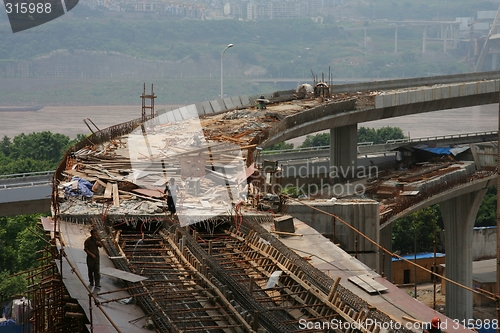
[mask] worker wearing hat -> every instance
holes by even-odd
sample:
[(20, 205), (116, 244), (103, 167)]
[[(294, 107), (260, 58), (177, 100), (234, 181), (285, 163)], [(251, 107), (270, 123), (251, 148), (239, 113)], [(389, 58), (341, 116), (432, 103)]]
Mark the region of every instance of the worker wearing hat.
[(433, 317), (430, 323), (426, 323), (424, 326), (423, 333), (442, 333), (441, 328), (441, 321), (437, 316)]
[(176, 208), (178, 187), (175, 183), (175, 178), (172, 177), (167, 183), (164, 192), (167, 196), (167, 207), (169, 211), (170, 211), (172, 215), (176, 214)]
[(87, 258), (86, 260), (88, 271), (89, 283), (89, 287), (93, 287), (95, 282), (95, 287), (99, 289), (101, 288), (100, 281), (101, 277), (100, 272), (100, 259), (99, 248), (103, 246), (102, 242), (100, 238), (96, 229), (92, 229), (90, 232), (90, 237), (87, 238), (84, 243), (84, 250), (87, 254)]

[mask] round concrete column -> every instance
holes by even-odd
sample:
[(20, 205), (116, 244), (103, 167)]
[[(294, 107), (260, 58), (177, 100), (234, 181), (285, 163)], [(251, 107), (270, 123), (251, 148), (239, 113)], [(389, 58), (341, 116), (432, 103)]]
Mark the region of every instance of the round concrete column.
[[(460, 195), (442, 202), (440, 206), (445, 228), (445, 240), (446, 262), (445, 276), (450, 279), (468, 287), (472, 287), (472, 233), (477, 212), (487, 189), (481, 190)], [(465, 320), (472, 319), (472, 292), (465, 289), (452, 283), (446, 282), (446, 315), (451, 318), (461, 320)]]

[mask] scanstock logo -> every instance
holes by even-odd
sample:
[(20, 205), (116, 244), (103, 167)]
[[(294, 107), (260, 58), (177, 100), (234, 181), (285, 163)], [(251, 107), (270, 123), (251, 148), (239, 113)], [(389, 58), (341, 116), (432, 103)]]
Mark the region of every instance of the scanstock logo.
[(53, 20), (63, 15), (72, 9), (77, 5), (79, 0), (3, 0), (5, 5), (5, 9), (8, 16), (13, 33), (29, 29)]

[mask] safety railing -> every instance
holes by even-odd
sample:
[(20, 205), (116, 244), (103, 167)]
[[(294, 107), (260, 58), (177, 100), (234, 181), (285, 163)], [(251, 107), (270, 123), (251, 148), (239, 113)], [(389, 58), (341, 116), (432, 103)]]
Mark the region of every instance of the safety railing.
[[(384, 143), (380, 144), (376, 144), (373, 142), (358, 142), (357, 145), (358, 147), (365, 146), (381, 146), (390, 144), (403, 143), (424, 142), (441, 140), (452, 139), (475, 137), (479, 137), (487, 135), (497, 135), (498, 131), (484, 131), (480, 132), (476, 132), (456, 134), (433, 136), (428, 137), (396, 139), (388, 140)], [(329, 145), (325, 146), (307, 147), (301, 148), (297, 148), (278, 150), (262, 150), (260, 154), (263, 155), (281, 154), (290, 153), (301, 153), (305, 152), (326, 150), (331, 149)]]
[(4, 175), (0, 175), (0, 179), (22, 178), (26, 178), (30, 177), (47, 175), (50, 176), (56, 171), (54, 170), (50, 170), (46, 171), (36, 172), (24, 173), (8, 174)]
[(51, 180), (43, 180), (41, 181), (32, 182), (28, 182), (9, 184), (0, 184), (0, 190), (14, 188), (24, 187), (28, 187), (42, 185), (48, 185), (52, 184)]

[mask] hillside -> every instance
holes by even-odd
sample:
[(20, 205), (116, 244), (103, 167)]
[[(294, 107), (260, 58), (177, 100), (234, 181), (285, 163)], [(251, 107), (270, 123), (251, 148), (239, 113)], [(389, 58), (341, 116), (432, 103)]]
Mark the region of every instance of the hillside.
[[(247, 21), (228, 20), (208, 21), (187, 19), (177, 20), (154, 16), (131, 19), (123, 13), (90, 10), (83, 5), (61, 18), (22, 33), (12, 34), (4, 14), (0, 14), (0, 45), (10, 45), (0, 48), (0, 83), (4, 86), (0, 93), (0, 104), (38, 103), (43, 104), (126, 104), (141, 91), (143, 82), (153, 83), (170, 94), (168, 103), (195, 102), (213, 98), (220, 94), (220, 74), (221, 52), (228, 43), (235, 44), (224, 54), (224, 71), (225, 91), (227, 95), (254, 94), (275, 90), (295, 88), (295, 83), (291, 86), (257, 83), (255, 79), (295, 78), (301, 81), (311, 81), (312, 74), (346, 80), (415, 77), (461, 73), (471, 70), (467, 57), (468, 44), (462, 41), (455, 47), (443, 48), (443, 42), (431, 40), (438, 35), (437, 29), (429, 29), (426, 52), (422, 54), (422, 26), (402, 26), (397, 29), (398, 42), (395, 48), (395, 26), (381, 19), (391, 5), (400, 19), (430, 19), (432, 13), (437, 16), (444, 8), (448, 8), (446, 19), (455, 20), (451, 15), (474, 16), (476, 10), (496, 8), (494, 4), (473, 3), (461, 1), (443, 7), (432, 1), (422, 1), (422, 5), (384, 1), (366, 1), (358, 3), (356, 10), (360, 19), (337, 23), (327, 19), (321, 24), (308, 19), (294, 20)], [(25, 80), (20, 89), (10, 88), (19, 85), (19, 79)]]

